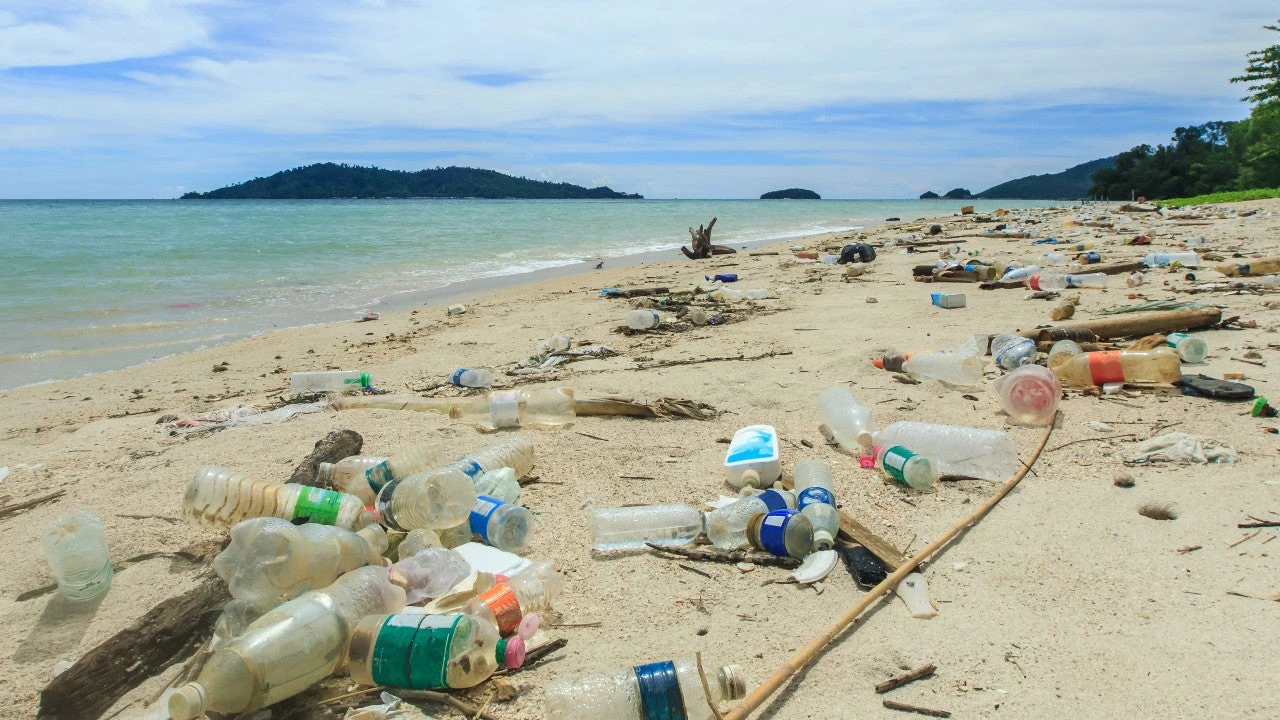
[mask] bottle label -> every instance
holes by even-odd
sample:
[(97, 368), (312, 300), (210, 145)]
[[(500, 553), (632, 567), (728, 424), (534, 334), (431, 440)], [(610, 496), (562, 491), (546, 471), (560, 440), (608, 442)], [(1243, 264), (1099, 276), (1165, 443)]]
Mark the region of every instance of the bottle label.
[(1090, 352), (1086, 354), (1088, 358), (1091, 379), (1095, 386), (1118, 382), (1124, 382), (1124, 375), (1121, 362), (1121, 351), (1106, 351), (1104, 352)]
[(481, 593), (477, 597), (488, 606), (496, 621), (500, 636), (508, 636), (515, 633), (523, 617), (517, 596), (507, 583), (500, 583)]
[(371, 659), (371, 676), (376, 683), (394, 688), (411, 689), (446, 688), (446, 671), (455, 630), (462, 619), (462, 615), (429, 615), (401, 614), (388, 617), (377, 635)]
[(1083, 262), (1087, 264), (1099, 263), (1102, 259), (1100, 253), (1094, 252), (1086, 252), (1082, 257)]
[(491, 392), (489, 406), (491, 421), (495, 428), (502, 428), (519, 427), (519, 390), (514, 391), (499, 391)]
[(1082, 280), (1082, 276), (1078, 275), (1065, 275), (1064, 277), (1067, 288), (1076, 288), (1081, 287)]
[(764, 502), (769, 511), (787, 509), (786, 497), (779, 492), (774, 490), (767, 490), (755, 497)]
[(393, 479), (379, 490), (374, 505), (380, 518), (380, 523), (390, 529), (401, 530), (407, 529), (399, 526), (394, 517), (393, 505), (394, 493), (396, 488), (401, 481)]
[(469, 523), (472, 533), (481, 536), (486, 543), (490, 542), (487, 532), (490, 518), (504, 502), (489, 496), (479, 495), (477, 500), (469, 516)]
[(687, 714), (674, 662), (666, 661), (632, 667), (636, 677), (645, 720), (687, 720)]
[(367, 482), (372, 490), (376, 493), (384, 486), (393, 479), (392, 474), (387, 461), (385, 460), (368, 469), (365, 474)]
[(798, 513), (794, 510), (784, 509), (769, 512), (760, 524), (759, 533), (759, 544), (761, 548), (772, 554), (784, 557), (789, 556), (785, 542), (785, 528), (791, 517)]
[(481, 466), (473, 459), (464, 457), (456, 463), (457, 467), (466, 475), (474, 480), (477, 477), (482, 474), (483, 470)]
[(912, 452), (901, 446), (894, 446), (885, 450), (882, 460), (882, 464), (887, 474), (892, 478), (905, 484), (905, 473), (904, 471), (906, 463), (918, 454)]
[(1038, 291), (1042, 288), (1040, 286), (1041, 274), (1034, 274), (1027, 278), (1027, 284), (1030, 289)]
[(773, 441), (773, 435), (768, 431), (762, 428), (751, 428), (738, 431), (735, 435), (729, 449), (725, 463), (730, 464), (748, 461), (771, 459), (774, 454), (772, 449)]
[(1005, 346), (999, 354), (995, 358), (996, 364), (1002, 367), (1006, 367), (1006, 358), (1012, 358), (1014, 353), (1024, 352), (1033, 341), (1027, 338), (1021, 338)]
[(807, 488), (800, 493), (797, 498), (797, 508), (802, 510), (809, 505), (813, 504), (822, 503), (835, 507), (835, 499), (833, 493), (822, 487), (813, 486)]
[(1180, 342), (1190, 337), (1187, 333), (1171, 333), (1166, 338), (1168, 346), (1176, 349)]
[(454, 371), (450, 377), (450, 381), (453, 385), (461, 387), (462, 385), (462, 375), (468, 371), (464, 368), (459, 368)]
[(319, 524), (334, 525), (337, 521), (341, 505), (342, 494), (337, 491), (314, 487), (310, 487), (301, 492), (297, 499), (292, 519), (300, 519)]

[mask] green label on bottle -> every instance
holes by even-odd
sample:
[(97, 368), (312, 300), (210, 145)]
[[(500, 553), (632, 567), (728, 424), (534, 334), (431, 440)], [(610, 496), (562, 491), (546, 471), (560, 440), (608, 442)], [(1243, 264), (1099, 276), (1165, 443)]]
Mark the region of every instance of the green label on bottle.
[(387, 617), (375, 640), (371, 661), (371, 676), (376, 683), (399, 689), (433, 689), (446, 688), (446, 670), (455, 630), (462, 619), (462, 615), (435, 615), (400, 614)]
[(312, 487), (304, 490), (299, 494), (293, 515), (293, 519), (301, 519), (318, 524), (331, 525), (336, 524), (341, 506), (342, 493), (332, 490)]
[(905, 465), (908, 461), (917, 455), (900, 446), (893, 446), (885, 451), (882, 460), (883, 466), (888, 474), (894, 479), (899, 481), (905, 483), (904, 471)]

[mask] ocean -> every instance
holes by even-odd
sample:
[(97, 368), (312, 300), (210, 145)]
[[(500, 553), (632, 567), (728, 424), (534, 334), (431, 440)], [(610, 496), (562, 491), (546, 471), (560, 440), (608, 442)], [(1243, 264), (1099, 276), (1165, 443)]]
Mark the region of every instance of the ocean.
[(389, 313), (462, 292), (492, 279), (554, 268), (571, 271), (605, 259), (615, 265), (641, 259), (681, 258), (678, 247), (689, 242), (688, 229), (718, 218), (712, 242), (736, 246), (875, 225), (892, 216), (906, 220), (955, 213), (962, 204), (976, 204), (978, 211), (1063, 204), (1044, 201), (716, 200), (417, 200), (243, 201), (0, 200), (0, 390), (115, 369), (280, 328), (355, 319), (368, 310)]

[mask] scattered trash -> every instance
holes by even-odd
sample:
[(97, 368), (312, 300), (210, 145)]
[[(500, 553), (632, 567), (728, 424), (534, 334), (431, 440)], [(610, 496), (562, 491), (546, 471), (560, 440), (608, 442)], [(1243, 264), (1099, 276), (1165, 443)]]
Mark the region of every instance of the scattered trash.
[(1005, 375), (995, 379), (991, 386), (1002, 407), (1016, 422), (1029, 425), (1046, 425), (1054, 421), (1062, 391), (1060, 382), (1051, 370), (1040, 365), (1026, 364)]
[(10, 474), (10, 467), (4, 466), (0, 468), (0, 481), (5, 480)]
[(1179, 432), (1170, 432), (1143, 441), (1125, 458), (1125, 462), (1131, 464), (1144, 464), (1162, 462), (1168, 462), (1181, 464), (1228, 463), (1234, 462), (1237, 457), (1236, 451), (1226, 444), (1211, 438)]
[(813, 527), (807, 517), (795, 509), (779, 509), (764, 513), (758, 513), (752, 516), (748, 523), (746, 535), (751, 547), (779, 556), (804, 559), (809, 553), (814, 543)]
[(357, 323), (364, 322), (375, 321), (380, 319), (380, 313), (370, 310), (364, 313), (361, 318), (356, 320)]
[(927, 581), (922, 573), (910, 573), (899, 583), (895, 590), (898, 597), (902, 600), (913, 617), (919, 619), (932, 619), (938, 615), (936, 607), (929, 598)]
[(830, 549), (814, 550), (807, 556), (801, 566), (791, 572), (790, 578), (800, 585), (810, 585), (818, 582), (826, 578), (839, 562), (839, 554), (834, 550)]
[(1266, 397), (1259, 397), (1252, 406), (1250, 414), (1254, 417), (1266, 417), (1264, 418), (1276, 417), (1280, 412), (1274, 407), (1270, 405)]
[(847, 569), (858, 586), (863, 589), (869, 589), (876, 586), (888, 576), (888, 571), (880, 560), (862, 545), (856, 544), (842, 543), (836, 546), (837, 550)]
[(814, 551), (818, 552), (830, 550), (839, 531), (840, 518), (836, 506), (834, 490), (829, 469), (824, 461), (809, 458), (798, 462), (793, 473), (796, 496), (796, 506), (810, 521), (814, 529)]
[(1015, 473), (1019, 466), (1016, 447), (1011, 437), (1002, 431), (909, 421), (897, 421), (875, 435), (875, 443), (887, 447), (894, 445), (924, 450), (941, 475), (998, 481), (1006, 479)]
[(872, 262), (876, 259), (876, 251), (871, 245), (864, 243), (856, 243), (843, 246), (835, 263), (840, 264), (859, 263), (864, 264)]
[(658, 505), (595, 509), (590, 510), (590, 529), (593, 539), (593, 550), (604, 551), (644, 549), (649, 544), (664, 546), (677, 546), (690, 543), (703, 532), (704, 524), (703, 514), (694, 508), (679, 504)]
[(1069, 385), (1088, 387), (1117, 383), (1149, 382), (1154, 383), (1174, 383), (1181, 378), (1181, 358), (1170, 348), (1158, 348), (1153, 350), (1137, 351), (1127, 350), (1115, 351), (1087, 352), (1072, 356), (1061, 363), (1053, 370), (1059, 379)]
[(493, 375), (491, 371), (484, 369), (472, 370), (474, 369), (459, 368), (450, 375), (449, 382), (455, 386), (472, 388), (489, 387), (493, 381)]
[(961, 308), (966, 306), (966, 300), (965, 295), (961, 293), (941, 292), (931, 293), (931, 304), (943, 308)]
[(318, 371), (316, 372), (296, 372), (292, 374), (290, 392), (293, 397), (326, 392), (340, 392), (348, 390), (358, 390), (372, 386), (372, 373), (357, 371)]
[(1196, 375), (1184, 375), (1176, 382), (1181, 388), (1183, 395), (1195, 395), (1224, 400), (1248, 400), (1253, 398), (1256, 390), (1251, 386), (1240, 383), (1216, 379), (1203, 374)]
[[(755, 425), (742, 428), (735, 432), (726, 454), (724, 465), (727, 480), (730, 486), (739, 489), (744, 487), (769, 488), (779, 479), (781, 472), (780, 453), (776, 429), (769, 425)], [(789, 505), (794, 508), (794, 502)]]
[(108, 555), (107, 539), (101, 519), (89, 510), (78, 509), (60, 518), (41, 533), (42, 551), (52, 570), (60, 595), (70, 601), (86, 601), (94, 599), (108, 591), (114, 574), (114, 567)]
[(737, 700), (746, 696), (746, 682), (739, 667), (730, 665), (706, 673), (705, 684), (696, 660), (680, 659), (673, 661), (656, 662), (607, 673), (594, 673), (556, 680), (546, 687), (548, 720), (580, 720), (584, 718), (609, 718), (613, 720), (644, 720), (658, 716), (674, 718), (687, 717), (691, 720), (709, 720), (712, 716), (708, 701), (715, 705), (730, 700)]
[(448, 306), (447, 311), (448, 316), (457, 316), (466, 313), (466, 307), (461, 304), (456, 304)]

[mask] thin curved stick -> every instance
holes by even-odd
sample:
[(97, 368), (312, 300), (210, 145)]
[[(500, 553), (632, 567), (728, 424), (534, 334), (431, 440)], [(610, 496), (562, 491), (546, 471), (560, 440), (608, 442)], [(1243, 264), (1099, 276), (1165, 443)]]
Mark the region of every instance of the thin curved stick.
[(695, 654), (697, 668), (706, 699), (716, 720), (724, 720), (724, 716), (719, 710), (712, 696), (703, 666), (701, 652)]

